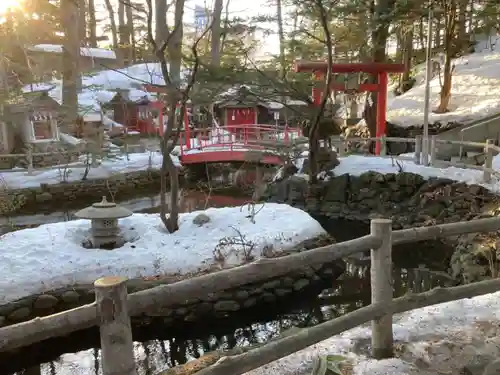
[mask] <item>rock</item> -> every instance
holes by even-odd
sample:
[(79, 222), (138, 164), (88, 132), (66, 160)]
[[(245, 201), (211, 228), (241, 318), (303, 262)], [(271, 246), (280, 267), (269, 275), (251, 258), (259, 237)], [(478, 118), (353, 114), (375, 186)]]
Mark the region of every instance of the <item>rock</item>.
[(36, 194), (35, 199), (36, 202), (41, 203), (51, 201), (53, 200), (53, 195), (48, 192), (44, 192), (40, 194)]
[(211, 312), (213, 308), (213, 304), (206, 302), (201, 302), (196, 305), (196, 312), (201, 315), (207, 314), (207, 313)]
[(279, 288), (275, 290), (275, 292), (276, 296), (281, 297), (287, 296), (286, 295), (291, 293), (291, 291), (292, 290)]
[(235, 293), (235, 298), (241, 300), (246, 300), (249, 296), (249, 292), (245, 290), (240, 290)]
[(269, 292), (266, 292), (262, 294), (261, 297), (262, 300), (267, 303), (272, 303), (276, 301), (276, 296), (273, 294)]
[(184, 316), (188, 313), (188, 309), (184, 307), (180, 307), (175, 310), (175, 314), (179, 316)]
[(348, 188), (350, 180), (350, 176), (347, 174), (343, 174), (332, 179), (327, 183), (325, 191), (324, 198), (327, 201), (344, 203), (347, 202), (348, 196)]
[(272, 280), (267, 282), (262, 285), (262, 289), (267, 290), (273, 289), (277, 288), (280, 284), (280, 280)]
[(232, 312), (237, 311), (240, 309), (240, 305), (235, 301), (229, 300), (225, 300), (221, 301), (215, 302), (214, 309), (217, 312)]
[(254, 297), (250, 297), (250, 298), (246, 300), (243, 304), (244, 309), (245, 308), (249, 308), (255, 306), (257, 302), (257, 299)]
[(191, 314), (186, 315), (184, 319), (185, 321), (189, 322), (193, 322), (197, 321), (198, 317), (193, 313), (189, 313)]
[(298, 280), (293, 284), (293, 288), (295, 291), (299, 291), (303, 289), (309, 285), (310, 283), (310, 281), (306, 279), (301, 279), (299, 280)]
[(2, 316), (0, 316), (0, 327), (1, 327), (5, 326), (7, 322), (5, 321), (7, 320), (6, 317)]
[(50, 309), (56, 306), (59, 302), (59, 301), (55, 296), (47, 294), (42, 294), (37, 297), (34, 303), (34, 308), (38, 310), (38, 309), (42, 310), (46, 309)]
[(80, 298), (80, 296), (78, 292), (71, 290), (70, 290), (62, 293), (60, 297), (63, 302), (67, 304), (74, 304), (78, 302)]
[(196, 225), (201, 226), (210, 222), (210, 217), (204, 213), (200, 213), (194, 218), (192, 222)]
[(18, 322), (26, 320), (31, 317), (31, 309), (27, 307), (21, 307), (11, 312), (7, 317), (8, 320), (14, 322)]

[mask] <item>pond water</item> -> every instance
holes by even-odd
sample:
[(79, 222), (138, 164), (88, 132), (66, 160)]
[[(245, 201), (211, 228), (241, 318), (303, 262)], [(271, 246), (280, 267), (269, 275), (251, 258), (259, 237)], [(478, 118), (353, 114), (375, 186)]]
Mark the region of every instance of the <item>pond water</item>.
[[(133, 336), (137, 340), (134, 344), (138, 375), (154, 375), (167, 368), (185, 363), (217, 349), (226, 349), (266, 342), (293, 326), (301, 328), (313, 326), (355, 310), (370, 303), (370, 280), (368, 267), (353, 267), (330, 289), (323, 292), (321, 296), (295, 306), (283, 307), (286, 311), (264, 311), (251, 317), (241, 317), (236, 320), (222, 322), (204, 329), (193, 329), (181, 332), (169, 331), (159, 322), (143, 330), (134, 331)], [(26, 348), (11, 356), (0, 355), (0, 366), (5, 374), (48, 375), (102, 374), (100, 367), (99, 335), (97, 329), (73, 334), (64, 339), (51, 340), (36, 348)], [(402, 269), (394, 268), (395, 295), (400, 296), (411, 290), (416, 292), (426, 290), (438, 285), (447, 286), (447, 278), (442, 276), (440, 272), (420, 269)], [(29, 365), (29, 369), (21, 370)]]
[[(287, 306), (280, 306), (279, 310), (271, 311), (267, 308), (251, 316), (239, 316), (233, 319), (212, 324), (208, 327), (199, 325), (181, 332), (166, 328), (161, 316), (143, 327), (134, 327), (135, 353), (139, 375), (153, 375), (166, 368), (185, 363), (211, 351), (266, 342), (293, 326), (300, 327), (312, 326), (354, 310), (370, 303), (370, 283), (369, 266), (366, 258), (361, 257), (353, 260), (346, 273), (319, 296), (312, 296)], [(9, 354), (0, 354), (0, 366), (3, 374), (48, 375), (101, 374), (100, 365), (99, 336), (97, 328), (73, 334), (66, 337), (47, 341)], [(408, 256), (408, 248), (398, 247), (394, 254), (394, 292), (397, 297), (411, 290), (416, 292), (430, 289), (436, 285), (446, 286), (452, 283), (444, 272), (447, 262), (447, 251), (435, 251), (436, 244), (427, 243), (420, 246), (419, 253), (411, 252), (412, 256)], [(180, 199), (181, 210), (187, 212), (213, 207), (235, 206), (244, 205), (249, 199), (248, 195), (227, 187), (212, 189), (183, 189)], [(73, 212), (82, 207), (73, 207), (59, 212), (49, 212), (11, 217), (1, 223), (3, 232), (53, 222), (73, 220)], [(317, 218), (322, 224), (339, 242), (368, 234), (369, 226), (355, 222)], [(127, 200), (119, 203), (135, 212), (153, 213), (159, 211), (159, 195), (152, 195)], [(81, 202), (84, 207), (93, 202)]]

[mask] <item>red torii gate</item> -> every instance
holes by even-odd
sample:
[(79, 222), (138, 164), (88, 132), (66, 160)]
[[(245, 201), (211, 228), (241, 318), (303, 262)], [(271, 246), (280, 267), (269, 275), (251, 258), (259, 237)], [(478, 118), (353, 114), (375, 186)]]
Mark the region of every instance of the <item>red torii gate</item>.
[[(371, 84), (359, 84), (359, 87), (350, 90), (345, 84), (332, 83), (330, 90), (364, 92), (369, 91), (378, 93), (377, 108), (377, 119), (376, 137), (384, 136), (386, 132), (386, 113), (387, 101), (388, 73), (403, 73), (406, 69), (404, 64), (386, 63), (334, 63), (332, 67), (332, 73), (359, 73), (363, 72), (375, 75), (377, 76), (377, 83)], [(297, 72), (313, 72), (315, 80), (324, 82), (324, 78), (329, 63), (320, 61), (304, 61), (300, 60), (295, 62), (294, 69)], [(312, 90), (313, 103), (317, 106), (321, 104), (323, 89), (315, 84)], [(376, 155), (380, 155), (381, 147), (381, 143), (377, 140), (376, 147)]]

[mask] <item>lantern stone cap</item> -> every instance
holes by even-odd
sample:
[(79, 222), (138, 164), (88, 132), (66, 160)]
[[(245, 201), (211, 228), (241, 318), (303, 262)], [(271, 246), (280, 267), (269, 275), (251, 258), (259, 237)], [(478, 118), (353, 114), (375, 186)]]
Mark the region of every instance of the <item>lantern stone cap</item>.
[(78, 211), (74, 215), (79, 218), (92, 220), (95, 219), (99, 220), (114, 219), (118, 219), (127, 217), (131, 216), (133, 212), (124, 207), (120, 206), (113, 202), (108, 202), (105, 196), (103, 196), (102, 201), (98, 203), (95, 203), (90, 206)]

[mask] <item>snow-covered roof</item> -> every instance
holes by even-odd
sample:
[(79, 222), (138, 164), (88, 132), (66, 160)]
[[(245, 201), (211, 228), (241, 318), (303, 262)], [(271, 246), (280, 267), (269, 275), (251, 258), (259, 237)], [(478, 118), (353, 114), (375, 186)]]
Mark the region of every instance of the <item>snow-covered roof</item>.
[[(103, 59), (109, 59), (116, 60), (116, 55), (114, 51), (100, 48), (85, 47), (81, 47), (80, 52), (81, 56)], [(63, 45), (47, 44), (38, 44), (27, 48), (29, 51), (50, 53), (61, 54), (63, 51)]]
[[(116, 93), (117, 90), (127, 90), (129, 99), (133, 101), (138, 101), (145, 97), (151, 100), (155, 100), (155, 94), (149, 93), (144, 90), (144, 85), (148, 84), (161, 86), (165, 84), (159, 63), (141, 63), (121, 69), (100, 71), (92, 74), (83, 76), (82, 81), (82, 92), (78, 93), (79, 112), (87, 120), (85, 116), (91, 116), (91, 114), (100, 113), (100, 105), (109, 102)], [(50, 82), (26, 85), (23, 88), (23, 92), (30, 92), (44, 90), (50, 90), (49, 95), (58, 102), (62, 103), (62, 80), (54, 80)], [(188, 74), (184, 71), (184, 77)]]

